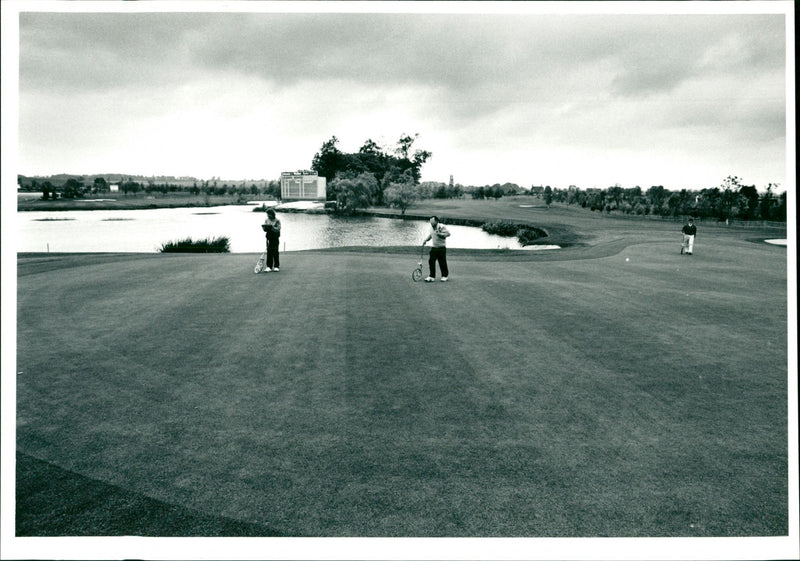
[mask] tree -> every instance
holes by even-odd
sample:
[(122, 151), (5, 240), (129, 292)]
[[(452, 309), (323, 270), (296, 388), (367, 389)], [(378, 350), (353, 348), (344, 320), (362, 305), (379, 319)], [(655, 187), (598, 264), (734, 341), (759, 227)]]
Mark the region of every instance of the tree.
[(55, 198), (55, 190), (53, 186), (49, 180), (45, 180), (41, 186), (42, 192), (42, 200), (50, 200), (52, 192), (52, 198)]
[(371, 203), (378, 205), (384, 204), (384, 188), (393, 182), (403, 182), (403, 174), (409, 170), (414, 183), (418, 185), (421, 174), (421, 167), (431, 156), (430, 152), (422, 150), (411, 151), (414, 143), (419, 135), (410, 136), (404, 133), (399, 140), (393, 154), (388, 153), (372, 139), (368, 139), (356, 153), (344, 153), (337, 148), (338, 139), (335, 135), (325, 142), (313, 158), (311, 167), (320, 175), (325, 177), (329, 185), (338, 177), (342, 179), (346, 177), (353, 178), (365, 173), (371, 174), (375, 180), (370, 195)]
[(760, 201), (759, 210), (759, 214), (762, 220), (770, 220), (773, 208), (777, 203), (774, 196), (773, 189), (778, 184), (769, 183), (763, 196)]
[(384, 192), (384, 199), (386, 203), (401, 210), (401, 215), (404, 215), (407, 208), (418, 196), (418, 188), (415, 184), (413, 177), (410, 172), (406, 172), (403, 177), (403, 181), (395, 182), (390, 183)]
[(463, 186), (457, 183), (447, 187), (447, 198), (461, 198), (463, 194)]
[(383, 193), (383, 184), (386, 183), (386, 175), (388, 168), (388, 156), (378, 144), (369, 138), (360, 149), (357, 154), (345, 155), (350, 157), (351, 162), (348, 162), (347, 169), (359, 172), (368, 171), (374, 175), (378, 183), (378, 187), (377, 191), (378, 199), (382, 199)]
[(77, 198), (83, 195), (84, 186), (82, 181), (74, 178), (69, 178), (66, 182), (63, 187), (62, 196), (65, 198)]
[(751, 219), (756, 217), (758, 208), (759, 198), (758, 192), (755, 186), (751, 185), (752, 186), (741, 186), (739, 192), (745, 203), (742, 208), (740, 214), (744, 219)]
[(618, 183), (611, 187), (607, 191), (607, 201), (612, 211), (619, 207), (623, 197), (624, 192), (620, 184)]
[(787, 194), (785, 190), (778, 198), (778, 205), (776, 206), (771, 214), (771, 219), (773, 220), (786, 222), (787, 218)]
[(553, 198), (553, 193), (552, 189), (549, 185), (544, 188), (544, 198), (547, 208), (549, 208), (552, 202)]
[(740, 191), (741, 187), (740, 180), (737, 176), (728, 176), (721, 184), (721, 193), (719, 211), (719, 216), (720, 220), (726, 220), (733, 217), (739, 208), (740, 198)]
[(416, 132), (413, 137), (404, 133), (397, 142), (397, 147), (395, 150), (396, 157), (395, 165), (399, 168), (401, 173), (407, 169), (411, 169), (413, 178), (415, 183), (419, 183), (422, 165), (432, 156), (431, 152), (423, 150), (417, 150), (409, 157), (412, 146), (419, 136)]
[(664, 187), (660, 185), (655, 186), (651, 186), (647, 191), (647, 196), (651, 204), (657, 207), (661, 206), (662, 203), (668, 195), (668, 194)]
[(666, 208), (666, 215), (675, 217), (680, 215), (682, 207), (682, 199), (679, 193), (671, 193), (667, 199), (665, 204)]
[(409, 159), (408, 155), (411, 147), (418, 137), (419, 135), (417, 132), (413, 137), (404, 133), (400, 138), (397, 143), (397, 147), (395, 152), (400, 159)]
[(335, 177), (340, 168), (342, 161), (342, 152), (337, 148), (338, 138), (333, 136), (328, 141), (324, 142), (319, 152), (317, 152), (313, 158), (311, 168), (321, 176), (326, 178), (326, 182), (331, 182)]
[(102, 177), (96, 177), (93, 182), (93, 193), (103, 192), (107, 191), (109, 188), (106, 180)]
[(363, 173), (354, 177), (345, 177), (333, 180), (331, 184), (332, 191), (336, 194), (337, 210), (347, 214), (353, 214), (359, 209), (367, 208), (371, 202), (371, 194), (375, 191), (377, 182), (373, 174), (367, 173)]

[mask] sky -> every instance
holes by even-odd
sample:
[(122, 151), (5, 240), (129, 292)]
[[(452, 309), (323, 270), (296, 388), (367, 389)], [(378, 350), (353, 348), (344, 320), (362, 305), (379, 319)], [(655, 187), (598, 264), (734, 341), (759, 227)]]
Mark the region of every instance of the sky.
[(592, 187), (662, 185), (670, 189), (715, 187), (731, 174), (763, 191), (770, 182), (787, 187), (787, 46), (784, 13), (665, 13), (650, 10), (632, 14), (602, 13), (600, 2), (591, 11), (544, 13), (525, 1), (514, 8), (470, 13), (439, 4), (441, 14), (412, 12), (382, 13), (231, 11), (195, 12), (128, 10), (114, 2), (112, 12), (59, 11), (21, 12), (19, 20), (18, 174), (30, 175), (114, 173), (232, 179), (275, 179), (284, 171), (310, 168), (313, 155), (334, 135), (342, 152), (355, 152), (370, 138), (391, 152), (402, 134), (419, 135), (413, 147), (433, 153), (422, 169), (422, 180), (477, 185), (511, 182), (526, 187), (537, 185)]

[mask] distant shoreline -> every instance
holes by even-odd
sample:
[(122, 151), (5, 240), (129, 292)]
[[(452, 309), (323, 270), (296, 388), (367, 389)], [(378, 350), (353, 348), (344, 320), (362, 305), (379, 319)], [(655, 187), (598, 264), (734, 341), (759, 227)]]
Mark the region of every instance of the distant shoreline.
[(37, 198), (21, 198), (18, 194), (17, 210), (21, 212), (28, 211), (49, 211), (118, 210), (137, 210), (171, 208), (186, 208), (222, 206), (249, 204), (253, 202), (264, 202), (263, 196), (212, 196), (181, 194), (162, 196), (147, 195), (141, 196), (137, 195), (117, 196), (103, 193), (95, 198), (44, 200)]

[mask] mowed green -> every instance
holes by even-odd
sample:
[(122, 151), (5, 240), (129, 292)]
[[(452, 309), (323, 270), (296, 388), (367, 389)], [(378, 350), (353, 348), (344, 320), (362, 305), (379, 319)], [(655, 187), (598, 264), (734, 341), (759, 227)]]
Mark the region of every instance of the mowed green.
[[(307, 252), (283, 254), (281, 273), (253, 275), (254, 255), (21, 256), (18, 261), (17, 454), (163, 505), (242, 524), (241, 528), (207, 531), (237, 535), (340, 536), (770, 536), (787, 534), (787, 250), (721, 233), (699, 239), (694, 257), (680, 256), (676, 234), (656, 242), (652, 233), (631, 235), (613, 251), (513, 260), (450, 250), (451, 283), (414, 283), (409, 276), (419, 253)], [(147, 515), (121, 527), (113, 507), (100, 513), (90, 505), (48, 516), (46, 496), (31, 504), (18, 496), (17, 534), (88, 533), (192, 533), (192, 526), (146, 528)], [(52, 504), (72, 500), (56, 484)], [(153, 519), (166, 515), (153, 507)]]

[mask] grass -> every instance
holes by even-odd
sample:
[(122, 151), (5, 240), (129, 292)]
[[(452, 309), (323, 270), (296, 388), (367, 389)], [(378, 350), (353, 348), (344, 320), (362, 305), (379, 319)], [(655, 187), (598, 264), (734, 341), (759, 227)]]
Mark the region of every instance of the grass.
[[(47, 470), (23, 470), (18, 485), (17, 533), (27, 535), (79, 534), (104, 528), (123, 534), (191, 535), (198, 515), (211, 535), (364, 536), (777, 536), (788, 532), (786, 249), (749, 242), (735, 232), (702, 232), (693, 257), (680, 256), (673, 224), (660, 229), (610, 219), (600, 228), (591, 216), (569, 221), (569, 209), (545, 215), (540, 222), (582, 235), (583, 246), (546, 254), (450, 251), (451, 284), (412, 283), (409, 276), (417, 258), (413, 251), (321, 251), (283, 254), (281, 274), (252, 275), (252, 255), (20, 256), (18, 281), (17, 460), (46, 462)], [(143, 506), (143, 523), (129, 520), (130, 504)], [(508, 213), (546, 212), (509, 206)], [(63, 505), (73, 505), (65, 522)]]
[(194, 240), (191, 238), (163, 243), (159, 250), (162, 253), (230, 253), (230, 238), (223, 236), (219, 236), (214, 238), (207, 238), (199, 240)]
[(17, 489), (18, 501), (16, 531), (17, 536), (108, 536), (131, 535), (163, 537), (227, 537), (280, 536), (264, 526), (244, 523), (219, 516), (209, 515), (166, 503), (64, 470), (48, 463), (18, 452), (16, 470), (19, 483)]

